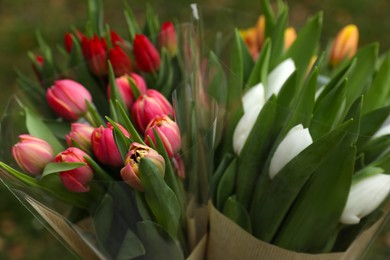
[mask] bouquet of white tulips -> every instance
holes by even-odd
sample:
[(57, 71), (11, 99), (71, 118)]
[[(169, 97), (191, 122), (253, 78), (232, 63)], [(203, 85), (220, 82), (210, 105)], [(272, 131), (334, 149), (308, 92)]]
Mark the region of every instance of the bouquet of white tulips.
[[(215, 153), (215, 170), (212, 179), (212, 201), (216, 209), (232, 220), (248, 233), (260, 240), (291, 251), (315, 254), (345, 251), (357, 237), (379, 219), (383, 212), (382, 207), (390, 191), (390, 138), (388, 125), (390, 112), (390, 53), (378, 54), (378, 45), (374, 44), (358, 49), (358, 28), (354, 25), (347, 25), (323, 51), (319, 43), (322, 24), (322, 14), (315, 15), (296, 34), (293, 28), (287, 27), (288, 9), (285, 4), (279, 4), (276, 13), (268, 0), (262, 3), (264, 13), (253, 28), (235, 32), (231, 55), (229, 73), (224, 73), (215, 55), (211, 56), (209, 64), (219, 78), (218, 84), (212, 85), (209, 92), (216, 100), (224, 113), (220, 112)], [(228, 93), (224, 98), (214, 93)]]

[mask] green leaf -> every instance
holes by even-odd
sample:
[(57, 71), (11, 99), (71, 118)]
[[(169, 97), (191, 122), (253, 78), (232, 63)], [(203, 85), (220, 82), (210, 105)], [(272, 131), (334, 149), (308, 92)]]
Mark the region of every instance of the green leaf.
[(181, 212), (180, 205), (174, 193), (165, 182), (159, 171), (153, 163), (148, 159), (142, 158), (139, 165), (140, 179), (145, 191), (145, 198), (158, 224), (162, 226), (173, 238), (177, 238), (178, 236), (180, 226)]
[(93, 32), (99, 36), (103, 36), (104, 29), (103, 22), (103, 7), (102, 0), (88, 0), (88, 16)]
[(249, 50), (242, 37), (240, 36), (238, 40), (240, 47), (243, 65), (243, 82), (247, 82), (248, 79), (250, 75), (254, 65), (254, 61), (252, 56), (249, 51)]
[(141, 144), (145, 145), (145, 143), (135, 128), (122, 105), (121, 105), (119, 101), (116, 101), (117, 110), (121, 116), (124, 122), (124, 125), (128, 131), (132, 140)]
[(235, 184), (237, 169), (237, 158), (234, 158), (230, 163), (229, 165), (223, 173), (217, 187), (216, 196), (216, 206), (219, 210), (223, 210), (223, 208), (226, 202), (230, 196), (234, 194)]
[(146, 20), (144, 30), (143, 30), (145, 35), (150, 39), (152, 43), (156, 46), (157, 42), (157, 37), (159, 33), (160, 27), (157, 15), (155, 14), (152, 6), (148, 3), (146, 6)]
[(267, 39), (264, 44), (261, 51), (258, 59), (257, 60), (246, 84), (247, 87), (251, 87), (256, 85), (261, 82), (265, 85), (267, 84), (268, 70), (270, 61), (271, 53), (271, 43), (269, 39)]
[(225, 74), (220, 62), (214, 52), (211, 51), (209, 55), (209, 61), (207, 69), (207, 74), (208, 78), (210, 81), (207, 88), (208, 92), (220, 105), (225, 106), (227, 101), (227, 82)]
[(0, 161), (0, 167), (17, 179), (27, 185), (31, 187), (38, 188), (40, 187), (39, 182), (35, 178), (28, 175), (19, 171), (18, 171), (4, 163)]
[(154, 222), (150, 221), (143, 221), (137, 223), (137, 230), (138, 235), (144, 246), (146, 252), (145, 259), (175, 260), (184, 259), (183, 253), (180, 247), (173, 238), (169, 236), (163, 228), (158, 224)]
[(265, 37), (263, 38), (270, 38), (272, 35), (276, 21), (276, 18), (270, 2), (269, 0), (261, 0), (261, 8), (263, 11), (265, 18), (266, 21), (265, 26)]
[(381, 108), (384, 104), (388, 105), (388, 100), (390, 93), (390, 51), (385, 56), (383, 61), (377, 73), (376, 74), (372, 84), (369, 87), (365, 95), (365, 101), (363, 105), (363, 115), (373, 110)]
[(53, 173), (59, 173), (65, 171), (67, 171), (82, 167), (86, 165), (86, 163), (80, 162), (72, 162), (74, 163), (69, 162), (65, 162), (57, 163), (59, 162), (54, 162), (46, 165), (43, 172), (41, 176), (41, 178), (43, 178)]
[(86, 102), (87, 106), (87, 110), (86, 119), (95, 127), (99, 127), (100, 125), (105, 126), (106, 126), (106, 124), (99, 113), (93, 105), (87, 99)]
[(128, 229), (126, 234), (123, 240), (123, 242), (116, 257), (116, 259), (121, 260), (133, 259), (134, 258), (145, 255), (146, 251), (142, 243), (139, 239), (134, 232), (129, 229)]
[(214, 205), (217, 205), (217, 193), (218, 187), (222, 177), (223, 177), (225, 172), (231, 161), (234, 157), (234, 155), (227, 153), (223, 155), (223, 157), (214, 173), (213, 174), (211, 179), (210, 194), (211, 194), (213, 199)]
[(115, 142), (118, 149), (121, 155), (123, 161), (125, 161), (126, 156), (129, 150), (130, 145), (130, 141), (128, 137), (125, 136), (125, 135), (120, 128), (119, 128), (117, 123), (113, 120), (108, 117), (105, 118), (110, 122), (110, 123), (113, 127), (113, 133)]
[(56, 154), (64, 150), (64, 146), (60, 143), (53, 133), (46, 125), (39, 116), (38, 116), (30, 110), (27, 108), (25, 108), (26, 120), (26, 126), (30, 134), (31, 135), (37, 137), (46, 141), (51, 145), (53, 149), (55, 154)]
[(94, 226), (96, 233), (96, 237), (99, 244), (104, 248), (110, 238), (110, 236), (109, 236), (113, 218), (114, 216), (114, 202), (112, 198), (109, 194), (106, 194), (101, 201), (96, 210), (93, 214), (93, 218), (92, 218)]
[(230, 196), (227, 200), (224, 206), (223, 210), (223, 214), (243, 228), (245, 230), (250, 233), (252, 232), (251, 229), (251, 222), (250, 217), (245, 207), (236, 200), (235, 196)]
[(298, 82), (302, 82), (304, 78), (309, 64), (311, 59), (314, 55), (319, 41), (322, 27), (322, 13), (320, 13), (315, 16), (309, 19), (305, 26), (300, 30), (296, 39), (287, 51), (284, 56), (286, 58), (292, 58), (298, 71), (297, 80)]
[[(121, 106), (125, 108), (126, 106), (118, 87), (116, 83), (116, 80), (112, 65), (110, 61), (108, 61), (108, 71), (110, 90), (110, 99), (113, 105), (117, 101), (121, 104)], [(117, 108), (116, 106), (112, 106), (112, 109), (114, 109), (114, 111), (111, 111), (111, 114), (119, 114), (119, 111), (115, 110)], [(127, 110), (126, 109), (126, 114), (128, 114)]]
[(172, 94), (173, 88), (176, 87), (172, 84), (173, 82), (173, 69), (170, 58), (169, 59), (169, 54), (165, 48), (163, 48), (161, 53), (162, 59), (161, 65), (158, 74), (157, 82), (155, 84), (156, 89), (158, 89), (168, 100)]
[(277, 66), (282, 60), (281, 59), (284, 49), (284, 36), (287, 23), (288, 13), (288, 9), (286, 6), (281, 12), (276, 22), (272, 35), (272, 49), (270, 61), (271, 61), (271, 66), (269, 67), (273, 68)]
[(286, 215), (300, 192), (311, 176), (315, 173), (330, 154), (334, 153), (338, 145), (347, 133), (353, 121), (348, 121), (314, 142), (300, 153), (284, 166), (278, 174), (271, 180), (268, 177), (257, 184), (255, 189), (250, 212), (252, 223), (253, 232), (256, 237), (266, 242), (270, 242), (276, 234)]
[(339, 220), (345, 206), (348, 196), (352, 180), (352, 176), (354, 169), (354, 162), (356, 149), (350, 146), (350, 142), (347, 138), (336, 148), (320, 166), (302, 190), (286, 216), (282, 226), (280, 227), (279, 232), (273, 242), (277, 245), (286, 249), (298, 252), (321, 253), (329, 238), (336, 233)]
[(245, 208), (249, 207), (256, 184), (258, 178), (261, 172), (261, 169), (267, 157), (273, 141), (273, 128), (276, 111), (276, 99), (273, 95), (267, 102), (261, 110), (251, 131), (245, 143), (239, 156), (238, 162), (236, 192), (237, 199)]
[(379, 48), (378, 44), (372, 44), (368, 46), (359, 50), (355, 57), (356, 57), (356, 64), (351, 72), (349, 76), (348, 81), (346, 88), (346, 108), (348, 109), (351, 104), (364, 93), (371, 82), (372, 78), (375, 68)]
[(313, 139), (315, 140), (319, 138), (328, 132), (336, 127), (340, 122), (344, 116), (345, 102), (345, 97), (347, 80), (344, 80), (344, 83), (330, 91), (327, 96), (320, 100), (320, 103), (316, 103), (314, 112), (310, 127), (310, 131)]
[(134, 14), (128, 2), (124, 2), (125, 8), (125, 9), (124, 13), (130, 37), (130, 41), (131, 43), (134, 41), (135, 35), (140, 33), (139, 25), (138, 24)]

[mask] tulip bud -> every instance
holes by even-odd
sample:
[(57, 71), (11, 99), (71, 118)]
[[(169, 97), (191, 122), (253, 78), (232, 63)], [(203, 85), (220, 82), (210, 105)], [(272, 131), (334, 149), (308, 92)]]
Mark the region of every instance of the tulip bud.
[(158, 115), (150, 122), (145, 131), (145, 143), (150, 145), (148, 136), (151, 138), (155, 146), (157, 145), (156, 141), (156, 137), (154, 131), (158, 134), (169, 156), (172, 157), (180, 150), (181, 146), (181, 142), (180, 131), (178, 126), (176, 122), (175, 122), (166, 115)]
[(132, 116), (136, 124), (140, 130), (144, 131), (151, 120), (153, 120), (156, 116), (161, 115), (166, 115), (173, 116), (173, 107), (163, 95), (158, 91), (153, 89), (149, 89), (144, 95), (139, 96), (137, 100), (134, 103), (131, 110)]
[(66, 140), (68, 147), (75, 146), (74, 143), (76, 143), (80, 148), (86, 152), (92, 151), (91, 150), (91, 135), (95, 128), (89, 125), (80, 123), (72, 123), (71, 125), (71, 129), (70, 133), (66, 136)]
[(124, 47), (126, 43), (125, 42), (123, 38), (119, 36), (119, 34), (114, 31), (110, 31), (110, 34), (111, 42), (113, 46), (117, 46)]
[(260, 51), (264, 43), (265, 37), (265, 24), (266, 22), (265, 17), (264, 15), (260, 15), (259, 17), (256, 25), (257, 37), (258, 50)]
[(147, 72), (153, 72), (159, 69), (160, 65), (160, 56), (158, 52), (154, 46), (145, 35), (139, 34), (140, 35), (136, 35), (134, 40), (133, 47), (133, 52), (137, 66), (140, 71)]
[(82, 38), (82, 49), (84, 56), (88, 63), (89, 67), (93, 74), (99, 76), (103, 76), (108, 73), (107, 60), (107, 45), (104, 38), (99, 38), (96, 34), (93, 38), (89, 38), (85, 37)]
[[(64, 35), (64, 42), (66, 51), (69, 53), (71, 52), (73, 45), (72, 33), (69, 33), (69, 32)], [(79, 40), (81, 40), (86, 37), (79, 31), (76, 31), (76, 35)]]
[(268, 78), (266, 89), (266, 97), (267, 99), (273, 95), (273, 93), (277, 95), (287, 80), (293, 73), (296, 70), (294, 61), (290, 58), (288, 59), (287, 59), (282, 62), (269, 73)]
[[(91, 137), (92, 149), (94, 154), (99, 162), (106, 165), (114, 167), (119, 167), (123, 165), (122, 158), (115, 141), (113, 133), (114, 129), (112, 125), (108, 123), (106, 129), (102, 125), (94, 130)], [(120, 125), (118, 123), (117, 125), (121, 130), (126, 137), (130, 137), (129, 133)]]
[(177, 53), (177, 37), (176, 32), (174, 26), (172, 22), (169, 21), (162, 24), (159, 36), (159, 44), (162, 49), (162, 47), (166, 48), (171, 57), (175, 56)]
[(248, 28), (250, 29), (240, 31), (241, 36), (243, 39), (250, 53), (254, 60), (257, 59), (259, 52), (257, 34), (256, 28), (252, 27), (253, 28)]
[(390, 191), (390, 175), (379, 173), (364, 176), (363, 178), (354, 178), (348, 197), (346, 204), (341, 217), (340, 222), (344, 224), (358, 224), (362, 218), (368, 215), (381, 205), (387, 197)]
[(120, 171), (122, 179), (129, 185), (135, 189), (139, 191), (143, 191), (143, 187), (141, 181), (140, 182), (139, 164), (142, 158), (146, 158), (152, 161), (159, 170), (160, 175), (164, 177), (165, 169), (165, 163), (164, 159), (158, 152), (147, 146), (134, 142), (131, 145), (128, 153), (125, 160), (125, 165)]
[(351, 24), (346, 26), (341, 30), (340, 30), (335, 39), (333, 43), (330, 55), (330, 64), (334, 67), (344, 60), (352, 58), (356, 53), (358, 48), (358, 44), (359, 32), (357, 26)]
[(32, 68), (37, 78), (40, 82), (42, 81), (42, 77), (41, 74), (44, 64), (44, 57), (40, 56), (41, 55), (37, 55), (33, 58), (35, 58), (35, 62), (32, 63)]
[(284, 50), (287, 50), (292, 45), (295, 40), (297, 36), (296, 30), (292, 27), (289, 27), (285, 29), (284, 36)]
[(47, 89), (46, 96), (47, 101), (50, 107), (61, 117), (69, 121), (74, 121), (78, 119), (82, 116), (87, 112), (87, 108), (86, 99), (88, 102), (92, 102), (92, 98), (91, 95), (87, 89), (77, 82), (67, 79), (55, 81), (54, 85)]
[(111, 63), (115, 76), (121, 76), (125, 74), (129, 74), (133, 71), (133, 67), (130, 58), (122, 48), (118, 46), (114, 46), (116, 47), (110, 49), (109, 54), (109, 59)]
[(76, 192), (80, 193), (89, 191), (89, 184), (93, 177), (93, 169), (88, 165), (87, 161), (84, 157), (89, 156), (85, 152), (75, 147), (70, 147), (62, 152), (58, 154), (55, 158), (55, 162), (81, 162), (86, 164), (84, 166), (71, 170), (60, 172), (60, 178), (65, 188), (72, 192)]
[(44, 167), (54, 159), (54, 153), (52, 148), (50, 144), (43, 140), (30, 135), (24, 134), (19, 136), (20, 141), (12, 147), (12, 154), (14, 158), (19, 166), (21, 168), (29, 174), (35, 176), (40, 175), (43, 171)]
[[(143, 78), (139, 75), (135, 73), (130, 73), (130, 77), (129, 75), (124, 75), (120, 77), (115, 79), (116, 84), (118, 87), (119, 92), (127, 108), (130, 110), (134, 101), (134, 95), (130, 84), (130, 80), (132, 80), (134, 84), (138, 89), (141, 95), (145, 94), (147, 90), (147, 87), (145, 82)], [(108, 97), (110, 98), (111, 94), (111, 90), (110, 85), (108, 85), (107, 90)]]
[(307, 147), (313, 143), (313, 141), (309, 132), (308, 128), (304, 128), (300, 123), (299, 125), (293, 127), (289, 131), (284, 138), (280, 143), (276, 149), (272, 157), (270, 162), (269, 175), (270, 179), (273, 179), (276, 175), (289, 161), (295, 157), (302, 151)]

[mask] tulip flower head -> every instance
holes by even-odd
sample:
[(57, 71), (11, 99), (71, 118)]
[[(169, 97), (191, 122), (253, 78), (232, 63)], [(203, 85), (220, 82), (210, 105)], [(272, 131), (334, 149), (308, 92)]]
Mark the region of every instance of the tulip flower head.
[(340, 30), (335, 39), (333, 43), (330, 55), (330, 63), (332, 67), (336, 66), (341, 62), (346, 59), (350, 59), (356, 54), (358, 47), (359, 32), (356, 25), (351, 24), (346, 26)]
[(307, 147), (313, 143), (313, 141), (308, 129), (299, 124), (290, 129), (275, 151), (271, 159), (269, 171), (269, 176), (272, 180), (276, 175), (289, 161), (295, 157), (302, 151)]
[(158, 40), (159, 40), (159, 44), (161, 48), (164, 47), (168, 52), (171, 57), (175, 56), (177, 53), (177, 37), (175, 28), (172, 22), (168, 21), (162, 24)]
[(265, 38), (265, 26), (266, 22), (265, 17), (264, 15), (260, 15), (257, 21), (256, 26), (257, 41), (258, 47), (258, 48), (259, 53), (263, 46)]
[(75, 147), (69, 147), (68, 149), (58, 154), (55, 158), (55, 162), (78, 162), (85, 163), (85, 166), (84, 166), (71, 170), (60, 172), (60, 177), (61, 181), (66, 189), (73, 192), (79, 192), (77, 193), (85, 192), (89, 191), (89, 184), (93, 178), (93, 169), (88, 165), (87, 161), (84, 157), (89, 156), (85, 152)]
[(120, 173), (123, 180), (129, 185), (135, 189), (139, 191), (143, 191), (144, 190), (140, 179), (139, 164), (142, 158), (146, 158), (152, 161), (159, 170), (160, 175), (164, 177), (165, 169), (165, 161), (163, 157), (159, 153), (153, 149), (147, 146), (134, 142), (131, 145), (128, 153), (125, 160), (125, 166), (121, 169)]
[(155, 131), (161, 139), (161, 140), (169, 156), (172, 157), (180, 150), (181, 146), (181, 142), (180, 131), (177, 123), (172, 120), (169, 116), (165, 115), (158, 115), (150, 122), (145, 131), (145, 143), (150, 145), (148, 136), (153, 142), (155, 146), (157, 144), (156, 140)]
[[(92, 149), (95, 156), (102, 164), (114, 167), (121, 167), (123, 164), (122, 158), (119, 151), (115, 141), (113, 133), (114, 129), (112, 125), (108, 123), (107, 128), (100, 126), (94, 130), (91, 137)], [(130, 137), (129, 133), (121, 125), (117, 124), (117, 125), (121, 130), (126, 137)]]
[(160, 67), (160, 62), (161, 62), (159, 53), (155, 47), (145, 35), (139, 34), (135, 36), (135, 37), (133, 45), (133, 52), (138, 69), (141, 71), (149, 73), (158, 70)]
[(358, 224), (360, 220), (375, 210), (387, 197), (390, 191), (390, 175), (385, 174), (381, 173), (377, 173), (367, 177), (354, 180), (351, 187), (348, 197), (346, 205), (344, 209), (341, 217), (340, 222), (344, 224)]
[(137, 100), (133, 104), (131, 111), (132, 116), (136, 124), (141, 131), (144, 131), (149, 123), (158, 115), (166, 115), (173, 116), (173, 107), (165, 97), (158, 91), (153, 89), (149, 89), (144, 95), (139, 96)]
[(108, 71), (107, 62), (107, 44), (104, 38), (99, 38), (96, 34), (93, 38), (82, 37), (82, 48), (83, 54), (88, 63), (90, 69), (92, 73), (98, 76), (102, 76), (107, 75)]
[[(117, 85), (122, 98), (127, 108), (130, 110), (134, 101), (134, 94), (130, 84), (131, 80), (138, 89), (141, 95), (145, 94), (147, 90), (147, 87), (145, 82), (143, 78), (139, 75), (135, 73), (130, 73), (130, 75), (124, 75), (115, 79)], [(111, 89), (109, 85), (108, 85), (107, 89), (108, 93), (107, 92), (109, 99), (111, 95)]]
[(257, 32), (255, 27), (253, 27), (245, 30), (241, 30), (240, 33), (253, 59), (256, 60), (258, 56), (259, 52), (258, 41), (257, 36)]
[(27, 134), (22, 134), (24, 135), (19, 135), (19, 142), (12, 147), (12, 153), (13, 157), (19, 166), (21, 168), (27, 173), (33, 176), (37, 176), (41, 174), (43, 170), (46, 165), (54, 160), (54, 154), (53, 149), (50, 144), (45, 141), (41, 139)]
[(284, 50), (288, 50), (295, 40), (297, 36), (296, 30), (292, 27), (289, 27), (285, 29), (284, 38)]
[(131, 61), (129, 57), (125, 51), (119, 46), (112, 47), (109, 51), (108, 57), (111, 63), (115, 76), (121, 76), (126, 74), (130, 74), (133, 70), (133, 66)]
[(92, 102), (92, 97), (88, 90), (83, 86), (77, 82), (69, 79), (55, 81), (54, 85), (49, 88), (46, 93), (46, 98), (49, 105), (58, 115), (68, 121), (75, 121), (85, 114), (87, 111), (87, 105), (86, 101)]
[(71, 130), (69, 134), (65, 136), (66, 138), (67, 145), (70, 147), (75, 145), (73, 144), (77, 144), (80, 148), (86, 152), (92, 151), (91, 150), (91, 135), (95, 128), (89, 125), (81, 123), (72, 123), (71, 126)]

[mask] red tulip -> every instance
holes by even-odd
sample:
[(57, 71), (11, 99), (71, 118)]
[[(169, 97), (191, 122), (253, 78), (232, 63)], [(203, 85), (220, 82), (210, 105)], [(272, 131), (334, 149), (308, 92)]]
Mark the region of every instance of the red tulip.
[(82, 116), (87, 112), (87, 108), (86, 99), (88, 102), (92, 102), (92, 98), (91, 95), (87, 89), (77, 82), (67, 79), (55, 81), (54, 85), (49, 88), (46, 93), (46, 98), (49, 105), (59, 116), (69, 121), (74, 121), (78, 119)]
[(171, 119), (166, 115), (157, 116), (150, 122), (145, 131), (145, 144), (150, 145), (148, 136), (150, 137), (154, 144), (157, 145), (155, 136), (154, 132), (156, 132), (160, 138), (169, 156), (172, 157), (180, 150), (181, 146), (181, 142), (180, 131), (178, 125)]
[(144, 189), (140, 180), (139, 174), (139, 164), (142, 158), (146, 158), (152, 161), (159, 170), (159, 173), (164, 177), (165, 167), (165, 163), (164, 159), (158, 152), (147, 146), (134, 142), (131, 145), (125, 161), (125, 165), (120, 171), (122, 179), (129, 185), (135, 189), (139, 191), (143, 191)]
[(84, 166), (71, 170), (60, 172), (60, 178), (65, 188), (72, 192), (76, 192), (80, 193), (89, 191), (89, 184), (93, 177), (93, 169), (88, 165), (87, 161), (84, 157), (89, 156), (85, 152), (75, 147), (70, 147), (57, 155), (55, 159), (56, 162), (78, 162), (85, 163), (85, 166)]
[(93, 38), (89, 38), (85, 37), (82, 38), (82, 49), (84, 56), (88, 63), (90, 69), (94, 74), (98, 76), (102, 76), (106, 75), (108, 71), (107, 62), (107, 46), (106, 42), (104, 38), (99, 38), (96, 34)]
[[(92, 147), (93, 152), (99, 162), (103, 163), (102, 164), (114, 167), (119, 167), (123, 166), (122, 158), (114, 139), (113, 131), (113, 126), (108, 123), (107, 129), (102, 126), (97, 128), (93, 131), (91, 139)], [(121, 125), (117, 124), (118, 126), (126, 137), (130, 137), (129, 133)]]
[(36, 176), (42, 173), (45, 166), (54, 159), (54, 153), (52, 148), (50, 144), (43, 140), (33, 136), (25, 134), (19, 136), (20, 141), (12, 147), (12, 154), (18, 165), (26, 172), (31, 175)]
[(158, 52), (155, 47), (145, 35), (139, 34), (140, 35), (136, 35), (134, 40), (133, 47), (133, 52), (138, 69), (145, 72), (153, 72), (159, 69), (160, 65), (160, 56)]
[(144, 131), (151, 120), (152, 120), (158, 115), (168, 115), (173, 116), (173, 107), (163, 95), (158, 91), (153, 89), (149, 89), (144, 95), (139, 96), (137, 100), (134, 103), (132, 107), (131, 112), (136, 124), (140, 130)]
[(109, 59), (112, 65), (115, 76), (121, 76), (125, 74), (129, 74), (133, 71), (133, 67), (131, 61), (129, 57), (123, 49), (119, 46), (115, 46), (109, 50)]
[(176, 55), (177, 51), (177, 37), (176, 33), (175, 28), (172, 22), (169, 21), (162, 24), (159, 36), (159, 41), (160, 47), (163, 47), (167, 49), (168, 53), (172, 56)]

